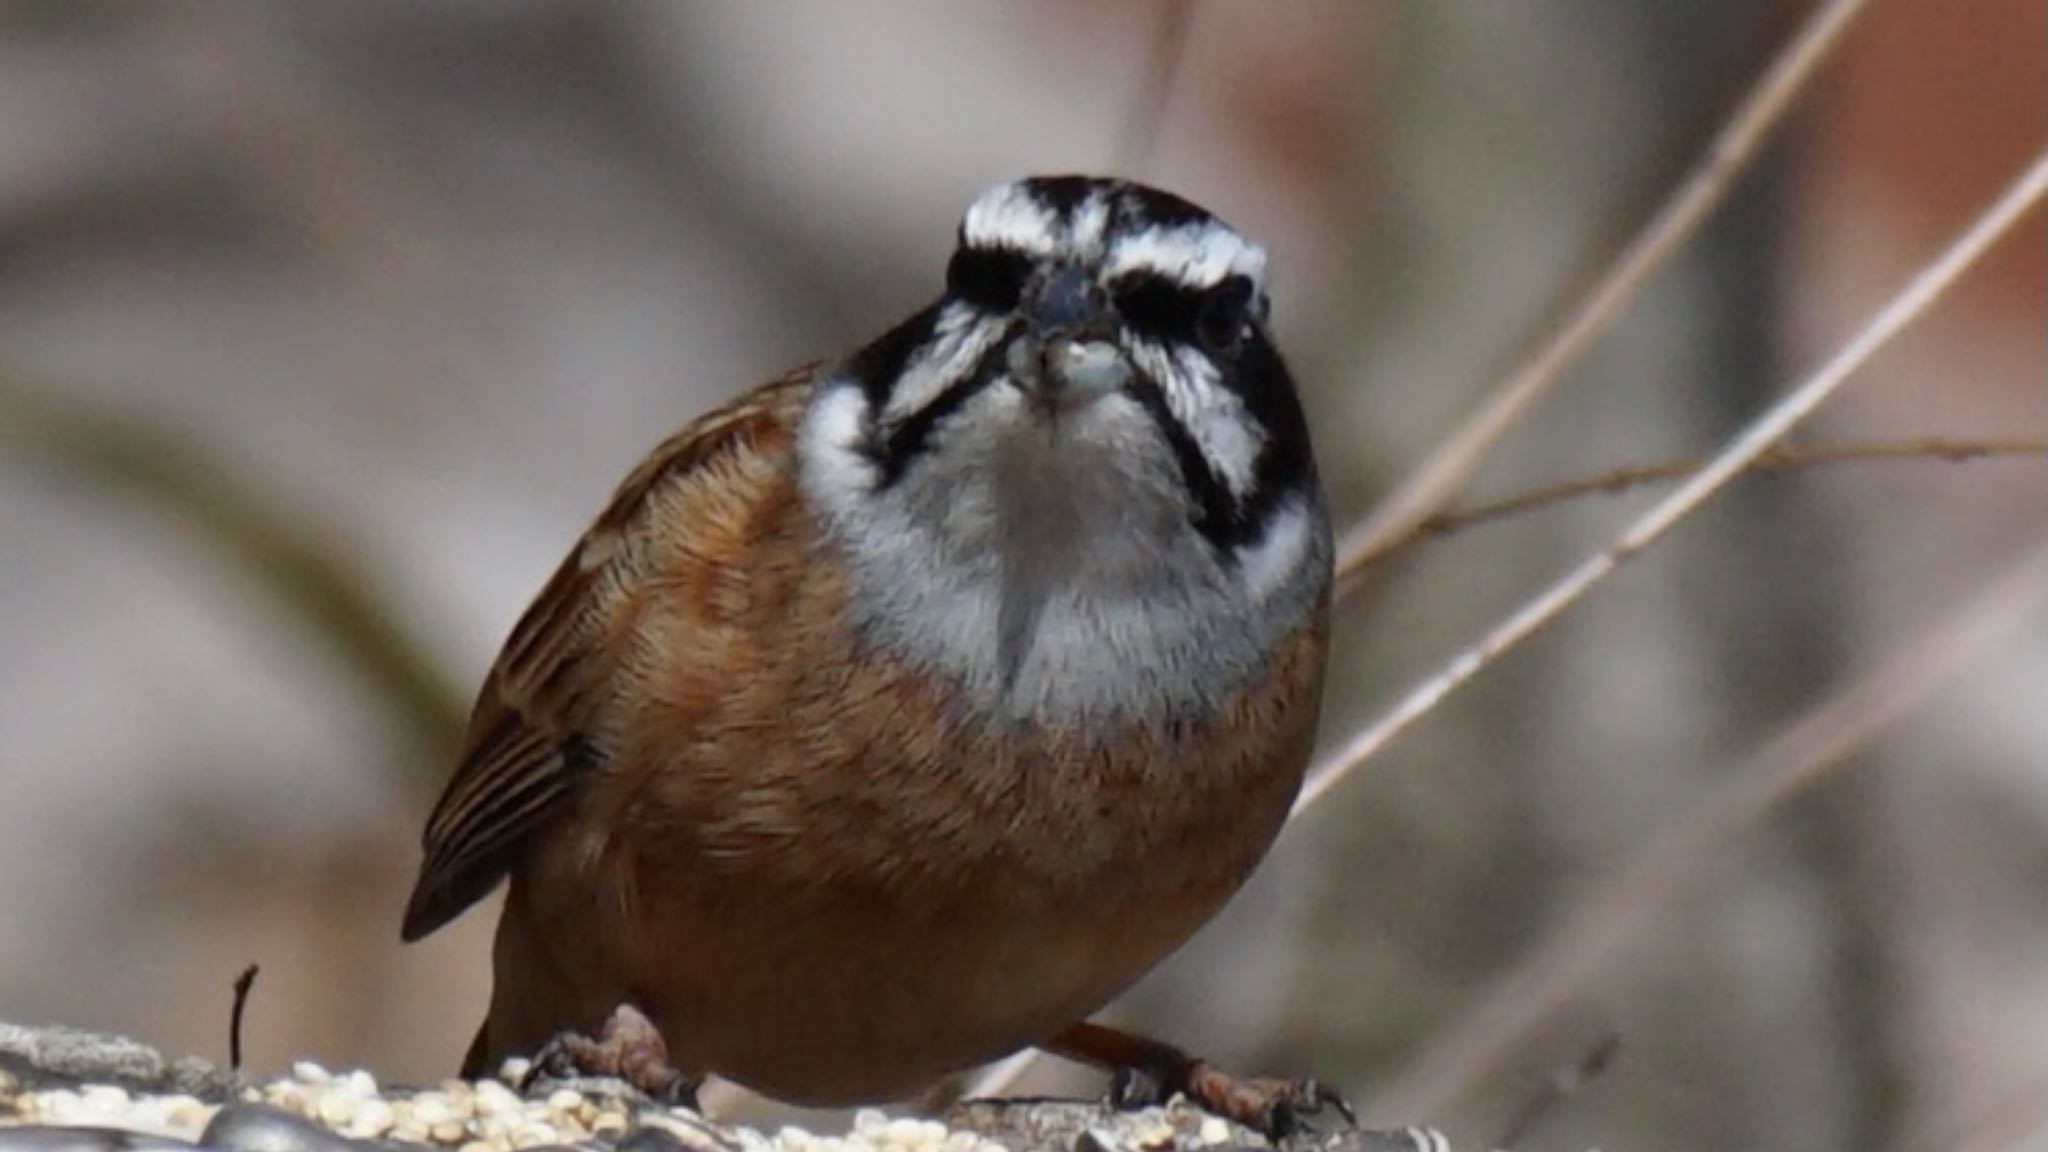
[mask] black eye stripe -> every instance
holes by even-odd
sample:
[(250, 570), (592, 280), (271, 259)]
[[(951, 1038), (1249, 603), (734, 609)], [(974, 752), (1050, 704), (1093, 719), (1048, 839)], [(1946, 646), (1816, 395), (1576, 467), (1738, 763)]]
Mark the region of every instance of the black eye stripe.
[(890, 392), (914, 354), (932, 339), (941, 308), (936, 304), (912, 316), (855, 354), (848, 364), (850, 374), (859, 380), (870, 408), (879, 411), (885, 406)]
[(1027, 254), (1012, 248), (963, 245), (955, 251), (948, 264), (946, 281), (948, 294), (957, 299), (988, 311), (1004, 312), (1014, 309), (1020, 301), (1024, 286), (1033, 270), (1033, 261)]
[(1142, 273), (1123, 276), (1113, 283), (1110, 294), (1120, 315), (1135, 329), (1152, 335), (1168, 337), (1191, 336), (1202, 307), (1202, 296), (1198, 291), (1156, 274)]
[(1118, 277), (1110, 286), (1110, 293), (1122, 318), (1133, 328), (1146, 334), (1186, 342), (1221, 332), (1225, 334), (1250, 318), (1257, 299), (1254, 287), (1245, 276), (1233, 275), (1208, 288), (1196, 288), (1156, 272), (1131, 272)]

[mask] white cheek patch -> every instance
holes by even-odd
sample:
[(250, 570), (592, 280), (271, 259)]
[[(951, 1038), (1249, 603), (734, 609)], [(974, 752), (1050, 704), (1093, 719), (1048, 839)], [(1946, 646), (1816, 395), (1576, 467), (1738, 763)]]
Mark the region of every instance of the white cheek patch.
[(1264, 251), (1221, 223), (1211, 222), (1164, 228), (1147, 228), (1120, 239), (1103, 260), (1105, 280), (1136, 272), (1156, 274), (1198, 289), (1214, 286), (1232, 275), (1243, 275), (1262, 291), (1265, 283), (1267, 259)]
[(1254, 602), (1263, 602), (1281, 590), (1301, 572), (1309, 550), (1317, 544), (1316, 519), (1307, 504), (1297, 499), (1275, 512), (1262, 538), (1236, 549), (1237, 572), (1247, 594)]
[(1196, 443), (1211, 468), (1235, 499), (1244, 499), (1253, 486), (1256, 465), (1264, 445), (1263, 437), (1235, 394), (1221, 386), (1216, 366), (1198, 350), (1166, 347), (1150, 340), (1132, 340), (1129, 349), (1131, 359), (1160, 386), (1169, 411)]
[(867, 427), (870, 407), (861, 387), (836, 379), (820, 382), (820, 391), (808, 408), (799, 434), (802, 455), (809, 465), (805, 470), (811, 496), (838, 512), (858, 497), (873, 490), (879, 480), (879, 470), (869, 452)]
[(907, 364), (890, 395), (883, 413), (884, 421), (893, 425), (934, 402), (945, 390), (965, 377), (1005, 335), (1008, 325), (965, 304), (951, 304), (944, 309), (926, 346)]
[[(1166, 391), (1169, 406), (1181, 419), (1233, 496), (1241, 500), (1248, 496), (1253, 488), (1255, 470), (1263, 445), (1263, 437), (1235, 394), (1221, 387), (1215, 378), (1217, 370), (1207, 358), (1190, 350), (1182, 350), (1176, 357), (1183, 369)], [(1187, 387), (1185, 381), (1198, 381)]]
[(1052, 209), (1033, 196), (1021, 183), (999, 185), (982, 194), (967, 210), (962, 225), (963, 239), (968, 246), (1009, 248), (1044, 257), (1055, 253), (1060, 230), (1058, 216)]

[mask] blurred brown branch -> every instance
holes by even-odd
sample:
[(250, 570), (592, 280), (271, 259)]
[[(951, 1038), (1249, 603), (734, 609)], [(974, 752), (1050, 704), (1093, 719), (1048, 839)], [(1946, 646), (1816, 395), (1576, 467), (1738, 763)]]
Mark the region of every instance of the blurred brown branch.
[[(1565, 481), (1488, 503), (1434, 513), (1400, 536), (1387, 537), (1375, 550), (1361, 554), (1356, 562), (1362, 567), (1377, 563), (1425, 537), (1447, 536), (1468, 528), (1577, 499), (1601, 495), (1615, 495), (1640, 486), (1679, 480), (1701, 468), (1705, 461), (1694, 459), (1639, 466), (1622, 466), (1602, 474)], [(1987, 459), (2048, 456), (2048, 441), (2038, 439), (1962, 440), (1937, 437), (1909, 440), (1810, 446), (1781, 446), (1763, 453), (1749, 468), (1756, 472), (1789, 473), (1834, 464), (1907, 460), (1961, 463)]]
[[(1721, 450), (1607, 544), (1533, 596), (1410, 691), (1379, 719), (1343, 741), (1312, 766), (1290, 818), (1298, 818), (1374, 755), (1434, 709), (1446, 697), (1578, 603), (1616, 571), (1661, 538), (1782, 442), (1787, 435), (1839, 392), (1853, 374), (1926, 313), (2048, 197), (2048, 150), (2031, 157), (2003, 191), (1827, 358), (1746, 425)], [(1339, 595), (1349, 586), (1343, 581), (1358, 554), (1339, 560)]]
[(1423, 1047), (1409, 1067), (1372, 1105), (1388, 1114), (1435, 1114), (1474, 1083), (1580, 986), (1716, 864), (1733, 858), (1728, 845), (1799, 794), (1826, 779), (1888, 726), (1909, 714), (2016, 635), (2048, 598), (2048, 544), (2038, 544), (1987, 583), (1981, 592), (1873, 671), (1815, 705), (1730, 772), (1718, 791), (1673, 820), (1632, 862), (1616, 870), (1519, 962), (1493, 980), (1454, 1021)]
[(1683, 249), (1755, 159), (1867, 5), (1869, 0), (1823, 0), (1773, 59), (1662, 204), (1596, 282), (1579, 296), (1573, 307), (1461, 425), (1450, 432), (1392, 493), (1386, 495), (1366, 518), (1345, 532), (1339, 543), (1339, 588), (1344, 589), (1369, 555), (1383, 553), (1390, 538), (1408, 536), (1416, 522), (1441, 509), (1462, 488), (1488, 452), (1556, 384), (1566, 370), (1612, 325), (1668, 260)]

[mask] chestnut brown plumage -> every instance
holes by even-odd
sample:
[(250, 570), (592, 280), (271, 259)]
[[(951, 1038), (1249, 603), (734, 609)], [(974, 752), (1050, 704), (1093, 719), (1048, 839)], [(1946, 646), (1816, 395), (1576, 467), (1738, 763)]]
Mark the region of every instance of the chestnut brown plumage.
[(1031, 1045), (1144, 1073), (1138, 1081), (1273, 1127), (1320, 1100), (1312, 1086), (1269, 1083), (1249, 1092), (1175, 1050), (1081, 1022), (1180, 945), (1236, 891), (1269, 848), (1297, 791), (1314, 736), (1327, 635), (1330, 533), (1298, 403), (1265, 327), (1264, 254), (1204, 211), (1165, 193), (1118, 181), (1066, 176), (994, 188), (969, 210), (942, 298), (843, 363), (806, 368), (745, 395), (681, 430), (633, 472), (515, 628), (479, 694), (455, 774), (426, 828), (426, 858), (403, 924), (407, 940), (432, 932), (508, 877), (489, 1015), (470, 1053), (472, 1074), (570, 1033), (595, 1033), (625, 1004), (653, 1023), (672, 1069), (691, 1079), (714, 1073), (794, 1103), (844, 1104), (904, 1097), (950, 1074)]

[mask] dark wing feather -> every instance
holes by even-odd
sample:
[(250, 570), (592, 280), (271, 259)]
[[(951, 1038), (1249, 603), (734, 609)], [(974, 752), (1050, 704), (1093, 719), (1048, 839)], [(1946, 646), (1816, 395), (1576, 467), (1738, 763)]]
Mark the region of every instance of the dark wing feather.
[(483, 686), (469, 721), (456, 769), (426, 826), (422, 841), (426, 855), (403, 919), (401, 938), (412, 942), (436, 930), (488, 893), (505, 876), (525, 839), (557, 814), (582, 784), (605, 769), (606, 755), (598, 729), (614, 656), (604, 640), (632, 612), (644, 565), (644, 514), (651, 494), (730, 452), (747, 450), (764, 424), (794, 420), (815, 371), (809, 367), (705, 415), (664, 443), (629, 477), (513, 630)]

